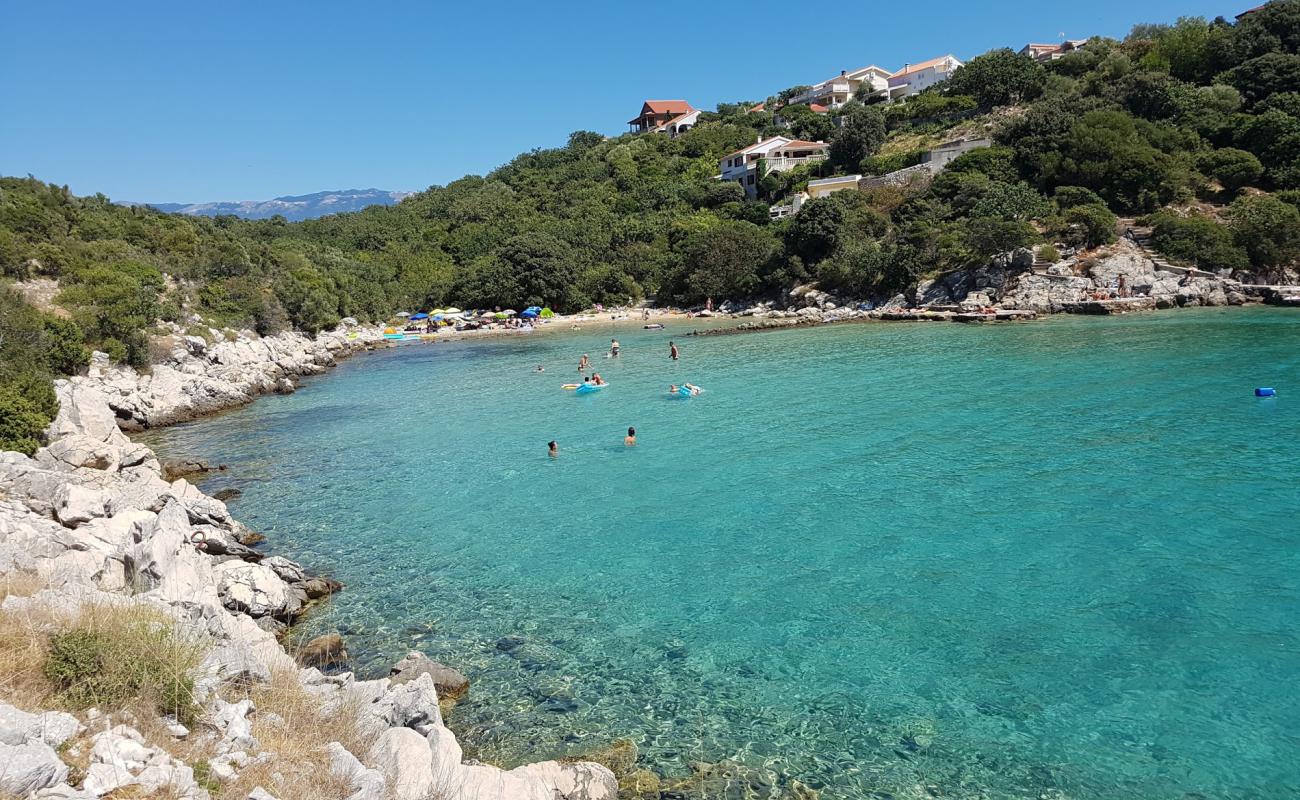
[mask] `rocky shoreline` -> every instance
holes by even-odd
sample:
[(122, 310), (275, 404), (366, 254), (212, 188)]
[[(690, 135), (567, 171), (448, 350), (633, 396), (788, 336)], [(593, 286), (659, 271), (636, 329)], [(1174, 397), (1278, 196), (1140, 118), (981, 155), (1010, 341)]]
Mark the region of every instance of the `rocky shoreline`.
[[(1232, 306), (1268, 303), (1290, 305), (1277, 289), (1228, 276), (1187, 269), (1179, 274), (1162, 268), (1136, 243), (1125, 240), (1086, 256), (1075, 254), (1047, 267), (1035, 264), (1035, 253), (1025, 248), (993, 258), (987, 265), (925, 280), (908, 292), (873, 302), (837, 297), (809, 285), (797, 287), (779, 302), (769, 302), (740, 309), (723, 304), (720, 315), (746, 319), (736, 326), (695, 331), (691, 335), (712, 336), (860, 321), (922, 321), (989, 322), (1022, 321), (1059, 313), (1109, 315), (1178, 308)], [(1125, 280), (1127, 297), (1112, 297), (1121, 275)]]
[[(315, 642), (295, 660), (278, 637), (313, 604), (341, 588), (336, 582), (249, 546), (255, 535), (231, 516), (224, 503), (199, 491), (185, 479), (165, 480), (163, 466), (148, 446), (130, 441), (122, 431), (171, 424), (247, 403), (261, 393), (292, 390), (293, 378), (321, 373), (340, 358), (382, 343), (380, 329), (353, 328), (325, 333), (313, 339), (293, 333), (263, 339), (241, 334), (213, 344), (199, 337), (174, 336), (170, 353), (147, 374), (110, 366), (98, 354), (89, 375), (56, 383), (61, 410), (47, 432), (47, 444), (32, 457), (10, 452), (0, 453), (0, 580), (6, 588), (0, 610), (9, 620), (68, 620), (90, 608), (146, 607), (164, 615), (178, 634), (202, 643), (203, 658), (193, 673), (194, 700), (201, 709), (190, 728), (172, 720), (174, 743), (152, 740), (134, 716), (91, 709), (78, 716), (0, 701), (0, 796), (78, 799), (166, 792), (166, 796), (198, 799), (281, 756), (252, 733), (275, 720), (273, 711), (259, 717), (249, 689), (288, 680), (330, 716), (343, 715), (361, 735), (352, 748), (330, 741), (321, 766), (349, 800), (460, 798), (480, 800), (613, 800), (619, 784), (608, 768), (591, 762), (544, 762), (509, 770), (464, 761), (458, 743), (443, 723), (441, 703), (467, 690), (464, 678), (415, 652), (395, 668), (392, 677), (361, 681), (350, 673), (326, 674), (303, 661), (326, 665), (339, 660), (342, 642)], [(259, 799), (304, 796), (276, 770), (282, 785), (259, 786), (247, 796)], [(42, 622), (31, 630), (32, 637), (52, 637), (58, 622)], [(205, 757), (187, 762), (180, 752), (200, 745)]]

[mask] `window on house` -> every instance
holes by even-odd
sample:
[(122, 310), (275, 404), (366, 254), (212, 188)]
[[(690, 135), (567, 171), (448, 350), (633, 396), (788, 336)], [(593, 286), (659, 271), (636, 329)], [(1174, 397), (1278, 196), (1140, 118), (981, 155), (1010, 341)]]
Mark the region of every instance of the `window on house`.
[(747, 178), (748, 185), (753, 185), (755, 182), (755, 178), (754, 174), (750, 174)]

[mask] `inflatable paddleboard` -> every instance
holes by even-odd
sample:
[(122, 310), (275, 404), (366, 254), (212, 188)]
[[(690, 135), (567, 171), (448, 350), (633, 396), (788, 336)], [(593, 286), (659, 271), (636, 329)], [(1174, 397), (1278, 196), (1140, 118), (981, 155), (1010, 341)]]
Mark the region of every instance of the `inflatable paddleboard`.
[(561, 388), (565, 390), (574, 390), (578, 388), (581, 384), (573, 383), (568, 384), (564, 384)]

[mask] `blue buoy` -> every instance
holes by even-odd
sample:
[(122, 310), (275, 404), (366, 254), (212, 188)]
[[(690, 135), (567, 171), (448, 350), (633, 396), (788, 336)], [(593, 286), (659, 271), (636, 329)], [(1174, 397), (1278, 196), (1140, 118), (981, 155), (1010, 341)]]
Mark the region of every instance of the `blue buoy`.
[(1276, 397), (1276, 392), (1275, 388), (1269, 387), (1260, 387), (1255, 389), (1255, 397)]

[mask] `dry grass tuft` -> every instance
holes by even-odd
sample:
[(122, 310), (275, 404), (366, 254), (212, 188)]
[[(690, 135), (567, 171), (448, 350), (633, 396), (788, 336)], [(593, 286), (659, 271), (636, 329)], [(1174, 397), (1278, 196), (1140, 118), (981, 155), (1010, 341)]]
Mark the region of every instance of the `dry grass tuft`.
[[(329, 743), (337, 741), (354, 754), (363, 756), (369, 748), (357, 724), (358, 704), (350, 704), (326, 711), (317, 697), (310, 694), (302, 687), (295, 672), (283, 671), (273, 674), (271, 683), (253, 687), (245, 694), (254, 701), (255, 711), (250, 717), (254, 734), (264, 751), (277, 754), (272, 761), (243, 768), (234, 780), (221, 786), (213, 797), (234, 800), (245, 798), (252, 789), (261, 786), (281, 800), (342, 800), (353, 792), (346, 781), (330, 773)], [(215, 751), (204, 752), (196, 748), (184, 760), (191, 764), (216, 756)]]

